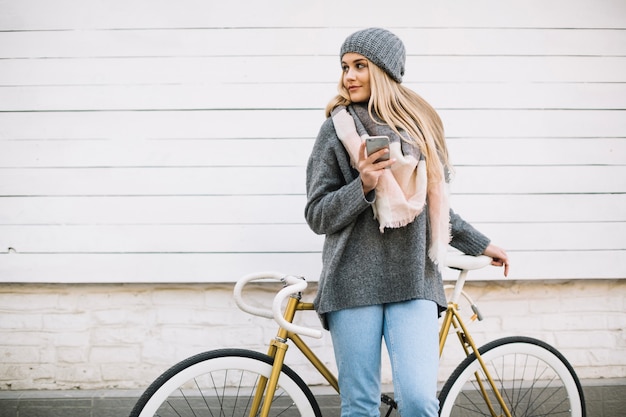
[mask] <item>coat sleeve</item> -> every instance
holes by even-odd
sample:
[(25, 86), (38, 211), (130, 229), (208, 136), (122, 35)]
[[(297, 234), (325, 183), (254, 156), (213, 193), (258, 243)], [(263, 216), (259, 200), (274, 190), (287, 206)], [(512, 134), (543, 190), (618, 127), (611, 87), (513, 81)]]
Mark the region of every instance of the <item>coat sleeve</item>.
[(306, 177), (307, 202), (305, 208), (305, 218), (310, 228), (317, 234), (334, 234), (355, 221), (358, 216), (372, 204), (375, 197), (375, 192), (364, 195), (360, 178), (357, 171), (351, 168), (347, 152), (337, 137), (331, 119), (327, 119), (320, 130), (307, 164)]
[(452, 237), (450, 244), (452, 246), (466, 254), (476, 256), (482, 254), (490, 242), (489, 238), (480, 232), (462, 218), (452, 210), (450, 210), (451, 233)]

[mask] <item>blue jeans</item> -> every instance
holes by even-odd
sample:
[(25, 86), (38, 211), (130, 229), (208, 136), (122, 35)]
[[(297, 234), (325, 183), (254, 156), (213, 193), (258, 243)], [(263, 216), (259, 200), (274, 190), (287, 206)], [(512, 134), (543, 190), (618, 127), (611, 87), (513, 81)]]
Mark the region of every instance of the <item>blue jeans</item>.
[(394, 389), (394, 395), (401, 417), (423, 416), (434, 417), (438, 416), (437, 379), (439, 358), (438, 335), (438, 316), (437, 307), (434, 302), (425, 300), (411, 300), (411, 301), (347, 309), (328, 313), (327, 317), (338, 367), (342, 417), (370, 417), (379, 416), (381, 385), (381, 344), (384, 337), (391, 361)]

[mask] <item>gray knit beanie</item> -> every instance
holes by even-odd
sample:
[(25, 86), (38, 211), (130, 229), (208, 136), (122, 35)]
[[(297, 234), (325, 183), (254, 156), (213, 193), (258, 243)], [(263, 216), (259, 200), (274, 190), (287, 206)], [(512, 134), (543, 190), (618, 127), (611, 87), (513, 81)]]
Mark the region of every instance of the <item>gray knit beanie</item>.
[(357, 53), (364, 56), (387, 73), (390, 77), (401, 84), (405, 69), (405, 63), (406, 55), (405, 48), (402, 41), (395, 35), (389, 31), (381, 28), (368, 28), (356, 32), (347, 37), (341, 48), (340, 55), (340, 59), (345, 54), (351, 52)]

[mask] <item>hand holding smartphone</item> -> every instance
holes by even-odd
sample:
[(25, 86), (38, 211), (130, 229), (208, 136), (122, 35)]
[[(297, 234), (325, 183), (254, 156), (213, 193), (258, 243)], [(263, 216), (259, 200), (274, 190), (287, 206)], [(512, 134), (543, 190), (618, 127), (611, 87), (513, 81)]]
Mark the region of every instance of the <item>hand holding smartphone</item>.
[[(366, 139), (366, 150), (368, 156), (380, 150), (385, 148), (389, 149), (389, 141), (390, 143), (389, 137), (385, 136), (372, 136), (367, 138)], [(388, 152), (382, 156), (374, 162), (377, 163), (383, 161), (389, 160), (390, 156), (389, 152)]]

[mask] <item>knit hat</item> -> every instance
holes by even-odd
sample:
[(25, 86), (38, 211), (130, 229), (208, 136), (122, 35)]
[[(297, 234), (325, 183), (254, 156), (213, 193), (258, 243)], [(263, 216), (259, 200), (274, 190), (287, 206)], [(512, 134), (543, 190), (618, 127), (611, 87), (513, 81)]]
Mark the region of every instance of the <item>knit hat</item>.
[(356, 32), (347, 37), (341, 48), (340, 55), (340, 59), (345, 54), (351, 52), (357, 53), (364, 56), (387, 73), (390, 77), (401, 84), (405, 69), (405, 63), (406, 55), (405, 48), (402, 41), (395, 35), (389, 31), (381, 28), (368, 28)]

